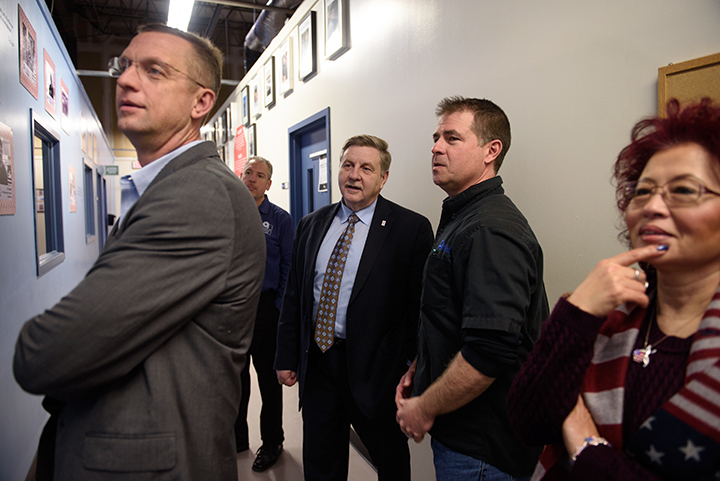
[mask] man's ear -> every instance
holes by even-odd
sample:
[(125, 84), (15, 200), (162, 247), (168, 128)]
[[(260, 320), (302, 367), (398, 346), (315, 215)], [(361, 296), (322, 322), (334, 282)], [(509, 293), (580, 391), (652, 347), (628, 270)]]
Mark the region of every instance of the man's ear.
[(191, 118), (196, 119), (203, 119), (212, 109), (214, 105), (215, 101), (215, 93), (211, 89), (205, 88), (200, 91), (201, 92), (197, 95), (195, 104), (191, 113)]
[(267, 190), (268, 192), (272, 184), (272, 180), (271, 179), (269, 180), (268, 181), (266, 192)]
[(388, 170), (383, 173), (381, 177), (382, 177), (381, 189), (383, 188), (388, 179), (389, 175), (389, 170)]
[(502, 151), (503, 146), (501, 141), (498, 139), (489, 142), (485, 145), (487, 152), (484, 161), (485, 164), (488, 164), (495, 161), (495, 160)]

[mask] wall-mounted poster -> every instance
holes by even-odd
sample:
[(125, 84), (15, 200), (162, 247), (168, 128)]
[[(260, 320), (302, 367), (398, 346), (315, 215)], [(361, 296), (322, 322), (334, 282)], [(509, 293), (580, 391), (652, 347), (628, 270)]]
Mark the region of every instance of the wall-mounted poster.
[(12, 136), (12, 130), (6, 125), (0, 122), (0, 215), (13, 215), (16, 211), (16, 207), (14, 181), (14, 160)]
[(69, 173), (68, 177), (69, 181), (69, 212), (73, 213), (77, 211), (77, 198), (75, 169), (71, 166), (68, 166)]
[(64, 131), (69, 134), (70, 125), (69, 108), (69, 92), (67, 87), (64, 82), (60, 77), (60, 95), (61, 117), (61, 125)]
[(310, 11), (306, 17), (301, 22), (298, 27), (299, 49), (299, 78), (304, 81), (308, 80), (316, 73), (317, 67), (316, 23), (316, 11)]
[(348, 17), (347, 0), (325, 0), (325, 56), (330, 60), (336, 59), (349, 49), (349, 24)]
[(43, 49), (44, 57), (44, 87), (45, 109), (53, 118), (56, 118), (57, 108), (57, 99), (59, 94), (58, 90), (57, 80), (54, 63), (45, 49)]
[(274, 58), (275, 57), (271, 56), (264, 65), (264, 84), (265, 106), (270, 108), (275, 102), (275, 69)]
[(248, 157), (244, 126), (240, 125), (237, 129), (235, 137), (234, 152), (234, 171), (238, 177), (241, 177)]
[(249, 89), (249, 86), (246, 85), (242, 90), (242, 125), (249, 125), (250, 121)]
[(40, 188), (36, 188), (35, 191), (35, 200), (36, 212), (39, 213), (43, 213), (45, 212), (44, 205), (44, 189)]
[(20, 83), (32, 94), (35, 99), (38, 99), (38, 72), (37, 49), (37, 40), (36, 33), (25, 14), (22, 8), (18, 4), (19, 41), (20, 77)]
[(280, 46), (276, 55), (279, 59), (279, 94), (285, 96), (289, 95), (293, 90), (293, 74), (292, 37), (288, 37)]
[(256, 134), (256, 124), (254, 123), (249, 126), (248, 131), (248, 156), (253, 156), (257, 155)]
[(261, 92), (261, 88), (258, 84), (258, 77), (257, 75), (252, 78), (250, 85), (252, 100), (252, 114), (256, 120), (258, 118), (261, 116), (261, 110), (260, 106), (261, 104), (260, 100)]

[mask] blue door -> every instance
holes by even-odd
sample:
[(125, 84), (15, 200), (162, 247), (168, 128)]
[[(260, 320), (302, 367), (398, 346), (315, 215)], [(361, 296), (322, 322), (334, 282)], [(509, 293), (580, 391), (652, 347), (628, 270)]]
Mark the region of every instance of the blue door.
[(290, 191), (291, 214), (296, 223), (304, 216), (323, 206), (331, 204), (331, 166), (329, 148), (330, 133), (329, 128), (329, 107), (322, 111), (295, 125), (289, 129), (290, 157)]

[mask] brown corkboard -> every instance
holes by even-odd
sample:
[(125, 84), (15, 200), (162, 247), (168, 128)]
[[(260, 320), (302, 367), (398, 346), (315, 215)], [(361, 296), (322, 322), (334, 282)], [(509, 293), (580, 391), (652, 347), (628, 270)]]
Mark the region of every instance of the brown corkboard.
[(716, 102), (720, 102), (720, 53), (663, 67), (658, 69), (658, 116), (665, 117), (665, 105), (669, 99), (676, 98), (682, 103), (697, 101), (704, 97), (710, 97)]

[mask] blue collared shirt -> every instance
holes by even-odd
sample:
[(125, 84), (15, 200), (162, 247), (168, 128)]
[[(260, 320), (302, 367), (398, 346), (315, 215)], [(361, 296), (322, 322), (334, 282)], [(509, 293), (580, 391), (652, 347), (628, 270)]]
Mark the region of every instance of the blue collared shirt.
[[(346, 320), (347, 310), (357, 272), (374, 214), (378, 198), (369, 206), (356, 212), (359, 220), (355, 225), (354, 233), (345, 266), (338, 296), (338, 303), (335, 320), (335, 337), (346, 338)], [(341, 202), (340, 206), (322, 243), (317, 256), (314, 275), (314, 287), (313, 320), (317, 318), (318, 305), (324, 276), (330, 256), (338, 239), (348, 225), (348, 218), (353, 211)]]
[[(138, 194), (138, 197), (142, 195), (162, 169), (166, 165), (173, 159), (203, 141), (202, 139), (185, 144), (153, 161), (132, 174), (123, 177), (120, 179), (132, 179)], [(122, 206), (121, 218), (124, 216), (133, 204)]]
[(276, 306), (279, 310), (284, 292), (291, 261), (292, 248), (295, 225), (289, 213), (269, 201), (266, 195), (264, 199), (258, 208), (261, 218), (266, 241), (266, 262), (265, 275), (262, 288), (262, 292), (273, 289), (277, 291)]

